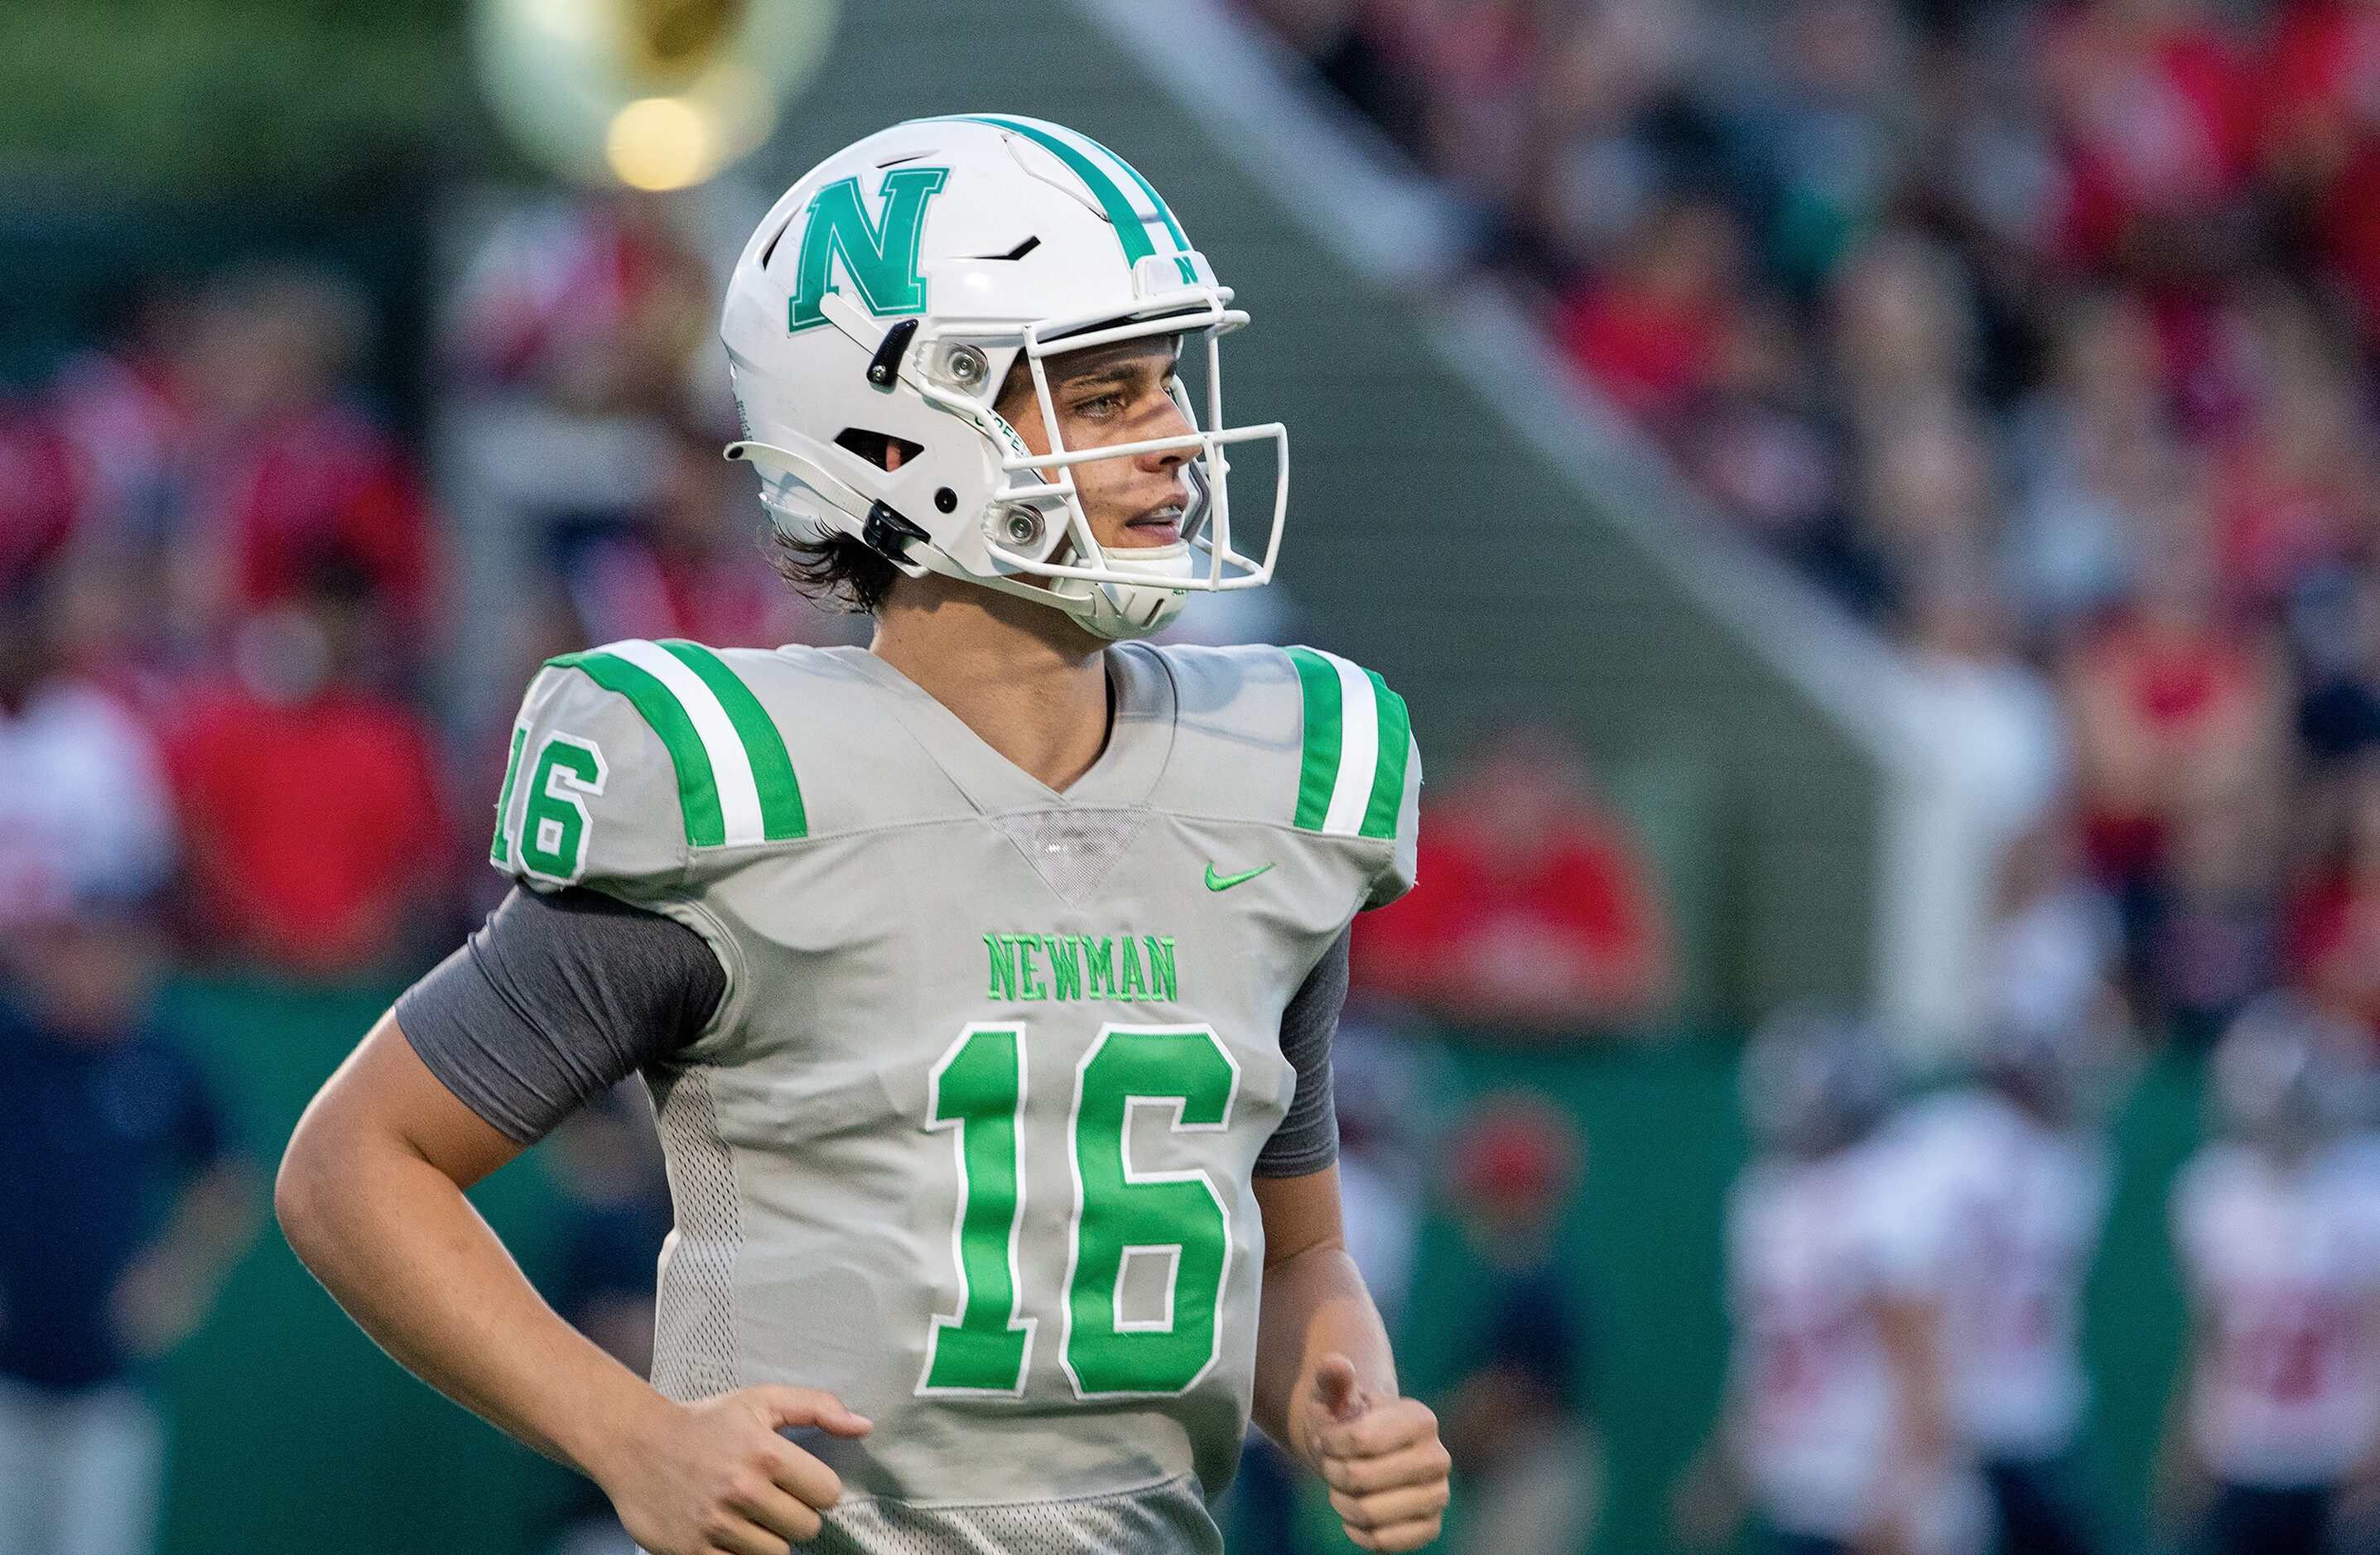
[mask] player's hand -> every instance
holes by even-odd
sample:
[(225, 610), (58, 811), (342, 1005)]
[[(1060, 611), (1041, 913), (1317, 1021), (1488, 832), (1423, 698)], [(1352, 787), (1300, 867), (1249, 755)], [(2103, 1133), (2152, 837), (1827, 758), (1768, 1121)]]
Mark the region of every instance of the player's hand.
[(793, 1543), (812, 1538), (821, 1529), (820, 1512), (838, 1503), (840, 1479), (825, 1464), (778, 1434), (783, 1427), (815, 1426), (841, 1438), (861, 1437), (873, 1427), (829, 1392), (798, 1387), (763, 1384), (686, 1404), (671, 1403), (597, 1476), (628, 1533), (651, 1555), (786, 1555)]
[(1300, 1432), (1305, 1458), (1329, 1485), (1330, 1500), (1351, 1541), (1366, 1550), (1402, 1551), (1418, 1549), (1438, 1537), (1449, 1495), (1450, 1456), (1439, 1439), (1436, 1415), (1416, 1399), (1378, 1396), (1360, 1383), (1351, 1360), (1334, 1352), (1322, 1359), (1302, 1408)]

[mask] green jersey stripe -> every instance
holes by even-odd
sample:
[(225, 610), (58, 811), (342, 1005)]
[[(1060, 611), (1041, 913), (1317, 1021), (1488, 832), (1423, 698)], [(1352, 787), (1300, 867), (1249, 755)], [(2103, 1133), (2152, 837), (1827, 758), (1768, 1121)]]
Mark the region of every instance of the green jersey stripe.
[(1358, 834), (1368, 838), (1393, 838), (1403, 799), (1407, 764), (1411, 747), (1409, 713), (1402, 698), (1387, 686), (1378, 674), (1366, 670), (1376, 695), (1378, 717), (1378, 756), (1373, 784)]
[(1342, 699), (1340, 680), (1335, 667), (1322, 654), (1300, 646), (1286, 649), (1300, 677), (1304, 707), (1304, 748), (1294, 823), (1299, 829), (1320, 831), (1335, 787), (1342, 740)]
[(660, 646), (687, 666), (708, 686), (733, 724), (750, 764), (761, 812), (763, 837), (771, 842), (795, 839), (807, 836), (806, 812), (796, 775), (780, 731), (757, 697), (727, 663), (711, 649), (685, 639), (663, 639)]
[(667, 686), (650, 672), (615, 654), (599, 650), (560, 656), (548, 662), (553, 667), (580, 670), (601, 686), (626, 698), (662, 741), (671, 758), (677, 778), (685, 833), (690, 846), (715, 846), (724, 842), (725, 829), (712, 763), (693, 721)]
[(1071, 143), (1029, 122), (995, 115), (952, 115), (956, 119), (990, 125), (1026, 137), (1044, 147), (1084, 180), (1114, 228), (1129, 267), (1156, 252), (1144, 221), (1115, 179)]
[(499, 869), (509, 869), (511, 861), (510, 837), (507, 829), (509, 806), (516, 782), (528, 729), (525, 724), (516, 726), (512, 733), (507, 762), (496, 807), (495, 827), (491, 847), (491, 862)]

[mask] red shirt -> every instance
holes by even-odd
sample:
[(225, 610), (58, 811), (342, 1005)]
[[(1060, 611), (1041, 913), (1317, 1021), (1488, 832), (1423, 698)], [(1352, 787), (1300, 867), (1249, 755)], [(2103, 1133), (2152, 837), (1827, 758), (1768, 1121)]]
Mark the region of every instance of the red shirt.
[(1408, 999), (1451, 1017), (1522, 1027), (1585, 1029), (1620, 1024), (1640, 1015), (1659, 994), (1666, 969), (1668, 930), (1654, 886), (1631, 840), (1611, 820), (1580, 806), (1516, 859), (1501, 860), (1461, 814), (1433, 814), (1422, 832), (1416, 888), (1396, 905), (1366, 917), (1353, 941), (1355, 980), (1371, 990)]
[(418, 484), (395, 442), (367, 418), (338, 405), (325, 404), (289, 417), (254, 434), (210, 463), (202, 486), (201, 506), (229, 548), (231, 603), (243, 613), (281, 601), (301, 582), (306, 569), (328, 553), (340, 553), (362, 564), (402, 626), (421, 626), (431, 568), (429, 518)]
[(2240, 193), (2251, 172), (2254, 147), (2254, 83), (2229, 40), (2215, 28), (2183, 23), (2135, 32), (2107, 8), (2084, 12), (2054, 27), (2044, 41), (2044, 64), (2058, 104), (2066, 145), (2068, 203), (2064, 225), (2076, 258), (2095, 264), (2111, 260), (2135, 222), (2144, 217), (2186, 220), (2221, 205)]
[(221, 696), (197, 712), (178, 740), (173, 761), (201, 913), (230, 947), (286, 968), (316, 975), (368, 969), (394, 950), (406, 914), (446, 865), (446, 826), (437, 797), (431, 740), (410, 708), (366, 691), (336, 691), (302, 704), (275, 706), (239, 691)]
[(1671, 299), (1644, 290), (1611, 285), (1594, 287), (1565, 300), (1556, 322), (1557, 337), (1571, 357), (1623, 410), (1656, 422), (1676, 412), (1709, 386), (1724, 344), (1725, 331), (1718, 309), (1704, 302)]

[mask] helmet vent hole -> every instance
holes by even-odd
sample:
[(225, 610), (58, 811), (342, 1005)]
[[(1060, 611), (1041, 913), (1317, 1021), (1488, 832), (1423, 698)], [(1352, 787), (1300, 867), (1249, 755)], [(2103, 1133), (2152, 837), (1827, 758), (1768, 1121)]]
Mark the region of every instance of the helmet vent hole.
[(924, 452), (923, 444), (879, 431), (857, 428), (845, 428), (835, 436), (834, 443), (888, 472), (914, 460)]
[(767, 270), (783, 237), (794, 223), (795, 216), (788, 216), (785, 222), (780, 225), (768, 240), (759, 256), (759, 266), (763, 272)]
[(936, 489), (932, 499), (937, 509), (945, 514), (953, 512), (957, 504), (957, 496), (953, 489), (946, 486)]

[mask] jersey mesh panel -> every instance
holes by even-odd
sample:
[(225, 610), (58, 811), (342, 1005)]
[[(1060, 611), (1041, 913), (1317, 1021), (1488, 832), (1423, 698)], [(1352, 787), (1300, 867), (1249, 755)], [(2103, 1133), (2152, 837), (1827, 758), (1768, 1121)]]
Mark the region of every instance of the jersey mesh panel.
[(917, 1507), (883, 1500), (851, 1500), (826, 1515), (824, 1530), (808, 1548), (819, 1555), (1221, 1555), (1221, 1540), (1191, 1478), (1185, 1476), (1161, 1484), (1111, 1495), (1012, 1505)]
[(699, 1069), (650, 1077), (656, 1099), (659, 1129), (665, 1144), (675, 1224), (671, 1250), (658, 1291), (653, 1385), (667, 1397), (687, 1401), (739, 1387), (734, 1360), (733, 1272), (741, 1240), (740, 1206), (732, 1159), (720, 1135), (709, 1081)]
[(995, 817), (992, 822), (1018, 846), (1052, 890), (1070, 905), (1087, 904), (1098, 886), (1135, 841), (1147, 821), (1147, 810), (1113, 809), (1028, 811)]

